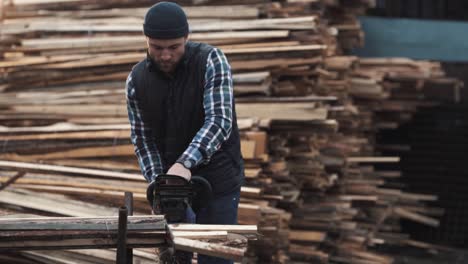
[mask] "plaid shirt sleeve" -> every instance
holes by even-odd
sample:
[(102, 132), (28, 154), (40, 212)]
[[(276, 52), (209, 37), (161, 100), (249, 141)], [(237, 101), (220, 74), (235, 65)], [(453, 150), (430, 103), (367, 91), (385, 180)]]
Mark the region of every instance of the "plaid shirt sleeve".
[(126, 82), (126, 94), (128, 115), (131, 127), (131, 133), (130, 137), (142, 172), (145, 179), (150, 182), (154, 179), (156, 175), (163, 173), (163, 168), (161, 158), (155, 142), (152, 138), (151, 128), (143, 119), (141, 110), (136, 99), (135, 88), (132, 78), (132, 74), (130, 73)]
[(179, 158), (176, 162), (184, 164), (187, 160), (194, 167), (202, 163), (204, 164), (208, 163), (212, 155), (221, 147), (222, 143), (229, 138), (232, 128), (233, 85), (231, 68), (225, 56), (220, 50), (215, 48), (209, 53), (206, 68), (204, 90), (204, 100), (203, 102), (205, 114), (204, 124), (195, 136), (189, 146)]

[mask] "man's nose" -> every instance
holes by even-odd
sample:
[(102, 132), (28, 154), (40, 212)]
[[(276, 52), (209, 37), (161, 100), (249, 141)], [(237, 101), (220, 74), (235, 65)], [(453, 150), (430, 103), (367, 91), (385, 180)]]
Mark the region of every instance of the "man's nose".
[(171, 53), (167, 50), (163, 50), (161, 55), (161, 59), (164, 60), (170, 60), (171, 58)]

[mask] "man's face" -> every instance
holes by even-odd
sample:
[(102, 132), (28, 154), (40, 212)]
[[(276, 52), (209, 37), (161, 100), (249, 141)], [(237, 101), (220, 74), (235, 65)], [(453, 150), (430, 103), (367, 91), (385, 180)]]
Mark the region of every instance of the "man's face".
[(185, 44), (187, 40), (187, 37), (183, 37), (174, 39), (154, 39), (147, 37), (147, 41), (148, 51), (150, 56), (159, 67), (161, 71), (166, 73), (170, 73), (174, 71), (177, 65), (184, 54), (185, 50)]

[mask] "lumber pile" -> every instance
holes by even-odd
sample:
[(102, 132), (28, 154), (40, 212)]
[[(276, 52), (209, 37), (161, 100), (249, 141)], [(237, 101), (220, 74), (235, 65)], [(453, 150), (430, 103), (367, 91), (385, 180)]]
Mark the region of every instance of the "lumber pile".
[(345, 54), (357, 47), (360, 47), (364, 45), (364, 33), (358, 20), (357, 16), (366, 14), (366, 10), (375, 6), (377, 2), (374, 0), (354, 0), (350, 1), (323, 1), (326, 7), (324, 16), (328, 20), (328, 24), (336, 30), (336, 37), (339, 45), (337, 54)]
[[(393, 259), (372, 249), (374, 245), (407, 243), (408, 237), (400, 232), (398, 219), (403, 218), (436, 227), (438, 220), (432, 217), (424, 203), (434, 200), (435, 196), (406, 193), (395, 180), (400, 176), (399, 171), (381, 171), (374, 164), (397, 163), (399, 157), (380, 157), (375, 148), (375, 134), (378, 129), (395, 126), (406, 120), (421, 106), (432, 104), (443, 89), (448, 99), (456, 95), (460, 85), (457, 80), (446, 78), (437, 63), (419, 62), (403, 59), (361, 59), (343, 54), (362, 43), (363, 33), (355, 17), (375, 2), (370, 0), (330, 1), (202, 1), (179, 1), (185, 5), (192, 29), (191, 40), (210, 43), (222, 49), (232, 65), (242, 149), (246, 167), (246, 183), (242, 190), (239, 211), (239, 224), (257, 225), (261, 238), (252, 243), (251, 261), (261, 263), (337, 262), (342, 263), (391, 263)], [(124, 191), (134, 192), (135, 210), (138, 214), (149, 214), (145, 196), (146, 184), (141, 176), (129, 137), (130, 132), (125, 105), (125, 79), (131, 67), (145, 56), (145, 40), (141, 33), (141, 23), (148, 4), (142, 1), (107, 0), (98, 2), (89, 0), (25, 2), (16, 0), (6, 6), (1, 29), (0, 49), (3, 59), (0, 63), (0, 145), (0, 182), (12, 184), (0, 193), (0, 202), (15, 211), (15, 206), (44, 213), (66, 215), (73, 212), (57, 211), (57, 201), (86, 202), (86, 206), (74, 209), (89, 217), (101, 215), (94, 206), (117, 207)], [(66, 258), (80, 254), (80, 258), (94, 259), (96, 251), (68, 251), (48, 254), (41, 252), (28, 252), (30, 259)]]
[[(359, 59), (356, 67), (348, 73), (351, 77), (349, 83), (349, 96), (352, 100), (352, 107), (337, 108), (332, 111), (333, 115), (339, 122), (348, 125), (339, 128), (349, 141), (354, 137), (356, 143), (360, 141), (361, 147), (355, 149), (360, 150), (361, 155), (378, 154), (382, 147), (376, 150), (376, 133), (382, 129), (397, 128), (405, 122), (409, 121), (420, 107), (432, 106), (446, 100), (456, 102), (462, 84), (457, 80), (445, 77), (439, 63), (414, 61), (406, 59)], [(389, 158), (353, 157), (347, 159), (348, 166), (344, 175), (343, 190), (355, 196), (360, 205), (361, 212), (354, 218), (365, 236), (360, 238), (354, 237), (352, 242), (356, 245), (362, 245), (363, 241), (368, 245), (372, 245), (384, 243), (388, 245), (409, 245), (416, 246), (407, 235), (401, 233), (398, 219), (408, 219), (417, 223), (435, 227), (439, 225), (438, 217), (444, 212), (437, 208), (428, 208), (425, 203), (437, 200), (436, 195), (418, 194), (413, 194), (403, 191), (406, 187), (396, 180), (402, 175), (397, 171), (380, 171), (369, 165), (396, 161)], [(370, 202), (373, 198), (376, 205), (372, 208), (363, 208), (361, 204)], [(401, 146), (385, 146), (398, 149)], [(344, 254), (343, 258), (351, 256)], [(382, 259), (378, 263), (385, 263)], [(364, 145), (373, 146), (369, 148)]]
[[(2, 51), (5, 61), (0, 65), (5, 71), (0, 89), (7, 91), (16, 91), (28, 88), (46, 86), (49, 91), (51, 86), (58, 88), (66, 85), (68, 91), (84, 89), (86, 82), (94, 83), (96, 92), (116, 103), (121, 93), (122, 81), (128, 74), (130, 68), (145, 55), (145, 39), (141, 32), (142, 19), (147, 8), (141, 6), (113, 9), (112, 15), (102, 10), (69, 10), (65, 11), (51, 10), (21, 11), (34, 8), (19, 7), (6, 18), (2, 26), (2, 34), (8, 41), (2, 42)], [(262, 8), (252, 5), (239, 6), (203, 6), (187, 7), (192, 33), (189, 38), (194, 41), (201, 41), (218, 46), (228, 56), (234, 71), (239, 74), (235, 76), (236, 86), (236, 93), (243, 94), (247, 93), (268, 94), (272, 92), (279, 93), (286, 91), (304, 94), (307, 89), (307, 80), (298, 77), (294, 83), (290, 80), (285, 82), (277, 81), (283, 74), (279, 69), (287, 71), (311, 70), (322, 61), (322, 54), (327, 46), (306, 39), (310, 35), (316, 35), (317, 16), (305, 16), (288, 18), (277, 17), (258, 19)], [(66, 98), (57, 102), (57, 107), (66, 103)], [(110, 112), (117, 114), (110, 105), (105, 107)], [(25, 16), (22, 12), (26, 12), (29, 19), (19, 19)], [(115, 95), (115, 101), (109, 98)], [(40, 35), (47, 34), (47, 38)]]
[(433, 106), (442, 102), (450, 102), (457, 103), (460, 99), (460, 89), (464, 86), (459, 80), (445, 76), (440, 63), (434, 62), (417, 61), (401, 58), (394, 58), (390, 59), (360, 59), (360, 68), (354, 72), (351, 84), (355, 83), (354, 87), (358, 87), (359, 82), (366, 82), (370, 83), (369, 89), (365, 90), (357, 88), (352, 90), (352, 94), (356, 101), (362, 111), (374, 112), (376, 116), (376, 120), (374, 123), (377, 128), (395, 128), (399, 125), (410, 120), (419, 107)]
[[(38, 193), (19, 189), (2, 191), (0, 199), (3, 204), (37, 210), (53, 214), (80, 217), (14, 218), (0, 218), (0, 225), (0, 252), (6, 252), (30, 250), (88, 249), (99, 248), (115, 248), (117, 241), (117, 218), (113, 209), (84, 202), (53, 194)], [(234, 226), (198, 225), (169, 225), (170, 234), (176, 249), (201, 253), (209, 255), (240, 260), (244, 257), (248, 238), (254, 238), (257, 231), (256, 226), (238, 225)], [(132, 247), (141, 248), (167, 247), (167, 225), (163, 216), (157, 215), (142, 215), (140, 216), (130, 216), (127, 225), (127, 244)], [(66, 207), (59, 207), (59, 203), (67, 203)], [(107, 250), (101, 252), (106, 255)], [(154, 262), (156, 256), (152, 255)], [(16, 199), (21, 199), (18, 203)], [(96, 253), (100, 252), (90, 251)]]
[[(18, 175), (20, 176), (14, 182), (11, 186), (26, 190), (41, 192), (60, 193), (106, 206), (118, 207), (121, 203), (120, 199), (124, 192), (132, 192), (134, 199), (134, 210), (140, 214), (150, 214), (150, 208), (146, 199), (146, 190), (147, 184), (139, 174), (126, 173), (106, 170), (42, 164), (6, 161), (0, 161), (1, 174), (0, 181), (4, 184), (10, 179)], [(53, 213), (66, 214), (76, 212), (81, 216), (87, 216), (100, 215), (108, 213), (106, 210), (94, 210), (96, 209), (85, 210), (81, 207), (77, 208), (72, 208), (73, 201), (65, 209), (60, 206), (61, 202), (55, 199), (47, 199), (47, 196), (41, 197), (32, 196), (28, 194), (22, 195), (10, 192), (6, 189), (0, 193), (0, 202), (13, 204), (24, 207), (44, 211), (52, 210)], [(242, 187), (242, 196), (254, 198), (259, 198), (263, 197), (261, 189), (253, 187)], [(250, 212), (253, 212), (252, 208), (246, 207), (245, 214), (241, 209), (240, 213), (250, 217)], [(280, 197), (271, 196), (270, 199), (279, 199)], [(249, 222), (248, 218), (243, 222)]]
[[(14, 221), (16, 223), (20, 221), (28, 221), (31, 217), (36, 218), (40, 215), (52, 217), (53, 216), (79, 217), (96, 218), (100, 217), (104, 218), (114, 216), (118, 214), (118, 208), (105, 206), (83, 201), (83, 198), (77, 199), (62, 195), (35, 191), (31, 191), (9, 187), (0, 192), (0, 198), (3, 210), (8, 215), (2, 216), (1, 221), (7, 222), (14, 218), (21, 218)], [(115, 263), (115, 251), (108, 249), (92, 249), (64, 250), (30, 251), (12, 252), (9, 250), (10, 240), (7, 244), (8, 250), (0, 255), (2, 260), (11, 261), (21, 263), (28, 260), (32, 263), (65, 263), (79, 259), (85, 261), (85, 263)], [(157, 256), (153, 250), (139, 249), (134, 249), (134, 261), (142, 261), (142, 263), (153, 263)], [(13, 238), (17, 242), (19, 235), (14, 235)], [(123, 202), (123, 195), (121, 195), (120, 203), (119, 207)], [(1, 234), (7, 234), (7, 230), (2, 230)], [(6, 240), (13, 239), (5, 236)], [(58, 222), (54, 220), (54, 226)]]
[[(85, 249), (117, 247), (118, 233), (118, 217), (83, 217), (13, 218), (0, 220), (0, 252), (22, 251), (26, 250), (69, 249), (87, 248)], [(228, 235), (238, 234), (236, 243), (239, 247), (239, 237), (243, 238), (245, 244), (247, 239), (239, 234), (255, 235), (257, 230), (256, 226), (191, 225), (185, 224), (167, 225), (163, 215), (151, 215), (149, 216), (129, 216), (127, 224), (127, 235), (126, 242), (128, 246), (140, 248), (147, 247), (165, 247), (169, 245), (167, 239), (167, 227), (170, 233), (171, 241), (176, 249), (232, 259), (242, 260), (246, 249), (223, 245), (210, 243), (211, 240), (230, 242)]]
[[(116, 217), (87, 218), (65, 217), (60, 218), (20, 218), (4, 219), (0, 220), (0, 229), (2, 230), (0, 246), (0, 251), (34, 250), (59, 249), (97, 248), (116, 247), (118, 226)], [(128, 230), (127, 242), (130, 246), (139, 247), (152, 247), (165, 244), (165, 232), (166, 224), (163, 216), (130, 216), (127, 225)]]

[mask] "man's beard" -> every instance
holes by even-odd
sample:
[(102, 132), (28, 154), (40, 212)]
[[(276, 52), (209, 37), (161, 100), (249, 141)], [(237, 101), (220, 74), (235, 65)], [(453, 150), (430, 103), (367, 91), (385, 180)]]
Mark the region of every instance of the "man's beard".
[(171, 61), (172, 62), (165, 62), (155, 61), (155, 62), (160, 70), (164, 72), (173, 72), (177, 65), (178, 64)]

